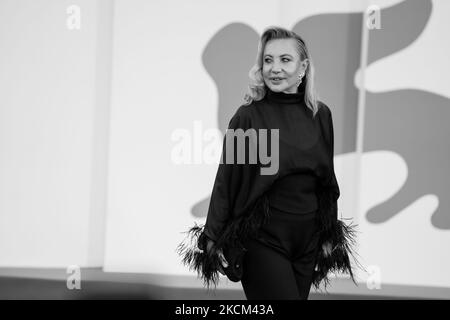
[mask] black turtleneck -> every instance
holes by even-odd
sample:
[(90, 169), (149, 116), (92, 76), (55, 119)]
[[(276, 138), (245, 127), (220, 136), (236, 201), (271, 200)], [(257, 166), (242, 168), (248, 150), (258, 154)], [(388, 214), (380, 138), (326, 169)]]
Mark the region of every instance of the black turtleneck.
[(246, 214), (253, 209), (257, 200), (264, 195), (268, 196), (270, 207), (294, 214), (301, 214), (314, 211), (318, 208), (317, 192), (326, 188), (333, 191), (336, 200), (339, 196), (339, 187), (334, 173), (333, 158), (333, 130), (331, 112), (327, 105), (319, 101), (317, 114), (313, 118), (313, 111), (304, 103), (304, 88), (300, 86), (298, 92), (294, 93), (273, 92), (267, 88), (264, 98), (247, 105), (241, 105), (229, 121), (228, 129), (241, 129), (245, 131), (252, 128), (256, 130), (267, 129), (269, 133), (274, 129), (279, 129), (279, 156), (278, 171), (272, 175), (261, 175), (260, 167), (271, 167), (263, 163), (253, 164), (229, 164), (223, 163), (219, 165), (211, 196), (205, 228), (206, 235), (214, 240), (220, 235), (222, 229), (230, 218)]
[(284, 104), (299, 104), (303, 103), (304, 99), (304, 95), (305, 91), (304, 87), (300, 86), (297, 91), (296, 93), (275, 92), (266, 87), (266, 98), (274, 102), (278, 102)]
[[(265, 100), (267, 104), (271, 105), (273, 113), (280, 117), (280, 123), (279, 127), (280, 133), (280, 140), (285, 142), (295, 148), (303, 149), (305, 154), (309, 148), (313, 152), (312, 148), (318, 140), (318, 129), (312, 117), (312, 112), (306, 105), (304, 101), (304, 88), (299, 87), (298, 91), (294, 93), (275, 92), (267, 89)], [(271, 207), (285, 212), (294, 213), (308, 213), (317, 210), (318, 206), (316, 194), (316, 189), (318, 184), (317, 177), (313, 170), (304, 168), (297, 170), (293, 170), (286, 173), (282, 173), (279, 178), (275, 180), (269, 191), (269, 202)], [(290, 152), (291, 148), (286, 148), (284, 144), (280, 144), (280, 152)]]

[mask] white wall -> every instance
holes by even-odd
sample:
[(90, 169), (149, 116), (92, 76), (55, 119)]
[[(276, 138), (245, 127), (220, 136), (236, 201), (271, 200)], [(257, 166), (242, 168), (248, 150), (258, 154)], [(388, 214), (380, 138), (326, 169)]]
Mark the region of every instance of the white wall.
[[(257, 34), (270, 24), (278, 24), (289, 28), (302, 19), (318, 14), (361, 12), (366, 7), (356, 0), (349, 0), (339, 4), (331, 0), (323, 0), (309, 6), (294, 0), (215, 1), (203, 0), (188, 2), (177, 1), (39, 0), (0, 0), (0, 267), (31, 267), (104, 266), (107, 271), (160, 273), (166, 275), (194, 275), (181, 265), (174, 249), (184, 236), (179, 232), (191, 226), (196, 219), (191, 214), (192, 207), (210, 194), (217, 166), (213, 164), (177, 166), (170, 159), (172, 148), (171, 133), (180, 128), (193, 133), (194, 122), (201, 119), (204, 130), (217, 127), (219, 94), (216, 84), (202, 63), (202, 54), (214, 35), (230, 23), (244, 23)], [(362, 189), (372, 196), (361, 195), (361, 252), (366, 263), (382, 267), (384, 283), (429, 286), (448, 286), (450, 282), (445, 266), (450, 264), (449, 256), (430, 249), (448, 242), (449, 230), (436, 230), (419, 215), (436, 211), (438, 200), (432, 195), (417, 201), (387, 225), (369, 224), (362, 216), (373, 204), (381, 202), (371, 188), (387, 191), (386, 198), (395, 193), (398, 181), (402, 181), (406, 166), (397, 155), (378, 150), (363, 156)], [(406, 87), (422, 89), (450, 97), (444, 81), (423, 81), (423, 77), (410, 77), (406, 70), (430, 48), (439, 44), (442, 52), (448, 52), (448, 46), (441, 46), (440, 31), (448, 29), (448, 22), (441, 14), (449, 5), (442, 0), (433, 2), (434, 10), (426, 29), (406, 50), (367, 66), (366, 90), (380, 92)], [(68, 5), (78, 5), (81, 10), (81, 30), (73, 31), (66, 27)], [(354, 166), (354, 153), (349, 153), (335, 158), (338, 176), (349, 176), (347, 168)], [(439, 54), (426, 71), (432, 74), (449, 67), (444, 54)], [(379, 171), (385, 160), (392, 180), (380, 180)], [(422, 249), (425, 253), (418, 264), (414, 250), (398, 254), (406, 246), (411, 250)], [(346, 212), (353, 197), (343, 196), (339, 205)], [(378, 1), (384, 8), (402, 1), (397, 0)], [(350, 194), (344, 179), (339, 178), (344, 196)], [(387, 82), (380, 75), (387, 67), (392, 72)], [(441, 263), (441, 268), (429, 273), (429, 264)], [(186, 49), (180, 59), (179, 47)], [(109, 130), (111, 100), (111, 135)]]
[[(218, 166), (204, 163), (180, 166), (171, 161), (171, 153), (176, 143), (171, 140), (172, 133), (179, 129), (185, 129), (194, 136), (196, 121), (200, 120), (204, 130), (217, 128), (217, 119), (224, 113), (218, 106), (227, 92), (229, 82), (235, 81), (233, 72), (241, 53), (252, 47), (256, 53), (257, 37), (265, 27), (275, 24), (290, 28), (300, 21), (312, 17), (321, 22), (324, 29), (335, 25), (336, 20), (350, 22), (352, 13), (362, 16), (369, 3), (375, 3), (385, 10), (381, 19), (385, 26), (402, 25), (402, 17), (408, 14), (408, 8), (400, 12), (393, 6), (409, 2), (393, 0), (377, 1), (337, 1), (325, 0), (316, 2), (287, 0), (245, 1), (172, 1), (117, 0), (114, 19), (113, 74), (112, 84), (109, 187), (105, 266), (107, 271), (160, 273), (166, 275), (195, 275), (182, 265), (174, 249), (184, 236), (181, 232), (196, 223), (204, 223), (204, 218), (193, 215), (191, 210), (210, 195)], [(352, 150), (335, 158), (338, 179), (342, 191), (339, 206), (346, 216), (357, 217), (360, 224), (359, 249), (365, 267), (380, 267), (382, 284), (421, 286), (448, 287), (450, 283), (446, 267), (430, 272), (430, 265), (440, 262), (443, 267), (450, 264), (450, 257), (432, 249), (448, 241), (449, 231), (438, 229), (419, 219), (424, 212), (433, 212), (438, 205), (434, 196), (417, 206), (410, 206), (408, 215), (398, 211), (396, 217), (385, 224), (368, 223), (366, 213), (370, 208), (396, 195), (405, 173), (406, 163), (399, 160), (401, 151), (388, 153), (383, 149), (365, 153), (361, 156), (360, 188), (351, 188), (357, 154)], [(392, 54), (368, 66), (367, 89), (382, 91), (386, 90), (384, 76), (389, 69), (389, 90), (408, 87), (429, 89), (430, 82), (426, 87), (405, 71), (431, 47), (448, 48), (437, 37), (440, 31), (448, 29), (448, 21), (435, 13), (430, 16), (427, 31), (417, 34), (407, 50), (393, 51), (397, 54), (407, 54), (408, 60), (402, 60), (405, 65), (391, 62)], [(429, 66), (430, 70), (448, 69), (440, 53)], [(205, 63), (207, 53), (214, 57), (216, 74), (212, 74)], [(392, 72), (390, 68), (379, 68), (383, 73), (377, 74), (377, 63), (390, 63), (400, 68)], [(446, 1), (432, 1), (435, 8), (447, 8)], [(364, 126), (375, 123), (374, 111), (369, 118), (364, 119)], [(223, 33), (223, 29), (231, 24), (240, 24), (239, 28)], [(359, 277), (363, 285), (370, 274), (360, 271)], [(355, 74), (355, 83), (359, 86), (357, 70), (347, 70)], [(442, 93), (445, 87), (434, 86), (436, 92)], [(361, 202), (358, 207), (349, 204), (357, 199)], [(426, 251), (426, 255), (417, 256), (416, 250)], [(336, 128), (344, 126), (346, 122), (336, 122)], [(246, 27), (254, 33), (254, 37), (247, 35)], [(226, 108), (237, 108), (239, 104), (229, 104)], [(408, 145), (411, 141), (406, 139), (401, 145)], [(431, 154), (429, 159), (433, 164), (435, 155)], [(328, 60), (333, 60), (332, 47), (330, 53)], [(372, 131), (366, 130), (364, 140)]]
[[(111, 4), (106, 1), (0, 0), (0, 202), (0, 266), (29, 267), (66, 267), (71, 264), (82, 266), (100, 266), (103, 262), (105, 202), (106, 152), (109, 88), (109, 51)], [(66, 10), (69, 5), (78, 5), (81, 9), (81, 30), (69, 30), (66, 25), (67, 14)]]

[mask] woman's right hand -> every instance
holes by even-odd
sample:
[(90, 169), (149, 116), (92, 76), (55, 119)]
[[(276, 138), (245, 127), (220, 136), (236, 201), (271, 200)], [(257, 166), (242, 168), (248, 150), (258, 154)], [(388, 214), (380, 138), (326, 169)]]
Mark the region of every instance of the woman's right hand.
[(227, 268), (228, 267), (228, 263), (223, 254), (223, 253), (222, 249), (215, 249), (214, 246), (214, 241), (213, 241), (210, 239), (208, 239), (207, 244), (207, 253), (210, 254), (217, 254), (221, 263), (218, 270), (222, 275), (225, 275), (225, 271), (224, 273), (223, 268)]

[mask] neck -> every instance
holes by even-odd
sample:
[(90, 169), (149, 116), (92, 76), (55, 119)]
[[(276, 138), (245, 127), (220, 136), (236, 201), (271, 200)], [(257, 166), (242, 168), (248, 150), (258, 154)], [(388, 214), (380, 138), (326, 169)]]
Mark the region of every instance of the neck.
[(266, 87), (266, 96), (267, 100), (278, 103), (285, 104), (295, 104), (302, 103), (304, 100), (304, 95), (305, 91), (304, 87), (300, 86), (297, 92), (276, 92), (269, 89), (271, 88)]

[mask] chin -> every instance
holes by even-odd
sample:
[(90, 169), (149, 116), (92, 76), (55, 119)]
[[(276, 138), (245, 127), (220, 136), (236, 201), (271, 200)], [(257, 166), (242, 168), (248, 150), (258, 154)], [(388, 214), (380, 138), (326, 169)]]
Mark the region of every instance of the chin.
[(287, 89), (285, 87), (277, 86), (269, 86), (270, 89), (274, 92), (281, 92), (285, 90)]

